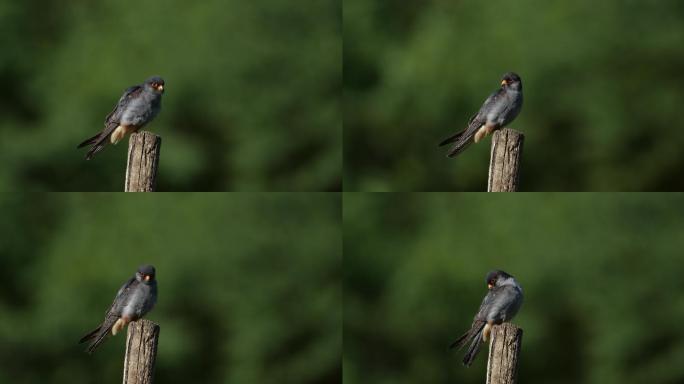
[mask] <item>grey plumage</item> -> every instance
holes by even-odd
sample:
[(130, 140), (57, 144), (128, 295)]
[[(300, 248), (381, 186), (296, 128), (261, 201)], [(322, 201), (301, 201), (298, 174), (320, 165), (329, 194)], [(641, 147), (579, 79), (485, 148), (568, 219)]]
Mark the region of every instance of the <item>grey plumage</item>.
[(142, 84), (133, 86), (126, 89), (114, 108), (105, 118), (105, 128), (100, 132), (94, 136), (87, 139), (77, 146), (79, 148), (90, 145), (92, 145), (85, 158), (90, 160), (93, 156), (102, 150), (112, 138), (112, 134), (118, 129), (122, 129), (121, 135), (117, 134), (114, 142), (118, 141), (124, 135), (129, 132), (134, 132), (143, 127), (157, 116), (161, 108), (161, 98), (164, 91), (164, 80), (157, 75), (148, 79)]
[(502, 271), (496, 270), (488, 273), (486, 279), (489, 289), (487, 295), (485, 296), (469, 330), (453, 343), (451, 344), (450, 348), (461, 348), (468, 345), (468, 348), (463, 360), (464, 365), (470, 366), (479, 352), (483, 340), (489, 324), (489, 326), (509, 321), (516, 315), (523, 301), (523, 295), (522, 288), (512, 276)]
[(118, 291), (112, 304), (105, 314), (105, 318), (101, 325), (80, 339), (79, 343), (91, 341), (86, 351), (91, 353), (104, 342), (117, 322), (123, 320), (123, 326), (131, 321), (135, 321), (141, 318), (153, 308), (157, 300), (157, 289), (156, 272), (153, 266), (149, 265), (140, 266), (135, 276), (130, 278)]
[(476, 115), (470, 118), (466, 129), (451, 136), (442, 141), (438, 146), (441, 146), (454, 143), (448, 153), (448, 157), (454, 157), (459, 154), (464, 150), (473, 142), (477, 142), (482, 137), (504, 127), (513, 121), (521, 111), (523, 102), (522, 82), (519, 76), (513, 72), (509, 72), (502, 77), (501, 88), (490, 95), (485, 101)]

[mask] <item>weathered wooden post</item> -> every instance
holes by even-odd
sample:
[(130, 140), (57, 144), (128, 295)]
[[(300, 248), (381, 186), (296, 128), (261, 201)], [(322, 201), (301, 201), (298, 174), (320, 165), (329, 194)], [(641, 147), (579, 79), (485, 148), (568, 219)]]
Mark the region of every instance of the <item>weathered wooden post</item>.
[(524, 135), (521, 133), (512, 129), (506, 128), (494, 132), (492, 138), (492, 142), (490, 163), (487, 192), (514, 192), (518, 190), (519, 174), (519, 167), (521, 158), (524, 139)]
[(125, 192), (153, 192), (156, 188), (156, 179), (160, 153), (161, 137), (149, 132), (141, 131), (140, 132), (131, 134), (129, 142), (128, 156), (125, 183)]
[(152, 384), (154, 381), (154, 372), (156, 357), (159, 332), (160, 329), (158, 325), (148, 320), (143, 319), (130, 323), (128, 327), (123, 377), (123, 384)]
[(518, 327), (510, 323), (502, 323), (501, 325), (495, 326), (492, 331), (491, 336), (487, 368), (486, 384), (515, 384), (517, 380), (518, 363), (521, 347), (523, 330)]

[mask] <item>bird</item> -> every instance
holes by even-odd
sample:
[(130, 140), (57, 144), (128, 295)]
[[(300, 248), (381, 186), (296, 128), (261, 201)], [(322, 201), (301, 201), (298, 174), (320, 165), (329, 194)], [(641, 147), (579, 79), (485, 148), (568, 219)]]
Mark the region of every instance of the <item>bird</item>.
[(506, 322), (511, 321), (521, 307), (523, 300), (523, 290), (514, 277), (503, 271), (499, 270), (492, 270), (486, 276), (486, 280), (488, 291), (482, 302), (478, 312), (475, 316), (470, 329), (449, 346), (452, 348), (460, 348), (469, 345), (463, 360), (464, 366), (470, 366), (474, 360), (478, 353), (482, 342), (486, 342), (490, 335), (493, 326)]
[(80, 339), (79, 344), (90, 341), (86, 351), (91, 354), (104, 342), (109, 334), (115, 335), (125, 327), (130, 321), (136, 321), (141, 318), (153, 308), (157, 300), (157, 289), (156, 272), (154, 266), (150, 265), (142, 265), (137, 270), (136, 274), (127, 281), (118, 291), (113, 302), (107, 311), (103, 322), (96, 328)]
[(128, 133), (136, 132), (156, 117), (161, 108), (161, 98), (164, 91), (164, 80), (158, 76), (152, 76), (142, 84), (132, 86), (126, 89), (114, 108), (106, 117), (104, 124), (105, 128), (97, 134), (85, 140), (76, 147), (80, 148), (91, 145), (85, 159), (89, 160), (109, 143), (116, 144)]
[(503, 75), (501, 82), (501, 88), (494, 92), (486, 99), (478, 112), (469, 120), (467, 128), (447, 138), (438, 145), (443, 146), (449, 144), (453, 144), (447, 156), (451, 158), (456, 156), (464, 150), (473, 142), (477, 143), (483, 138), (491, 133), (508, 125), (515, 119), (522, 109), (523, 99), (522, 79), (514, 72), (509, 72)]

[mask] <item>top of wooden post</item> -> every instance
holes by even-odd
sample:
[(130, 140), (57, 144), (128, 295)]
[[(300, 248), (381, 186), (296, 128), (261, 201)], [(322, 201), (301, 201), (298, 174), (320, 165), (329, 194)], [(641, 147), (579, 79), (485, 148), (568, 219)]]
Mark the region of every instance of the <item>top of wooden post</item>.
[(521, 349), (522, 337), (523, 333), (522, 329), (511, 323), (501, 323), (503, 324), (494, 326), (491, 335), (487, 371), (486, 384), (516, 384), (517, 380), (518, 363)]
[(123, 384), (152, 384), (154, 380), (154, 372), (156, 360), (157, 347), (160, 327), (154, 322), (144, 319), (129, 323), (128, 328), (125, 359), (124, 363)]

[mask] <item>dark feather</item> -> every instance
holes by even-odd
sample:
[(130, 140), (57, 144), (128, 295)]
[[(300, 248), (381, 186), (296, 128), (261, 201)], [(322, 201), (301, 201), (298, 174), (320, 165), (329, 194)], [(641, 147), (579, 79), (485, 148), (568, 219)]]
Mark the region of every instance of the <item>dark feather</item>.
[(91, 339), (100, 331), (101, 327), (102, 326), (98, 326), (97, 328), (92, 331), (81, 338), (78, 343), (81, 344)]
[[(482, 328), (475, 334), (469, 347), (463, 359), (463, 364), (466, 366), (470, 366), (479, 352), (482, 343), (482, 339), (483, 335)], [(484, 322), (481, 326), (484, 327)]]
[(463, 361), (464, 365), (470, 366), (479, 351), (482, 340), (482, 333), (486, 322), (477, 320), (472, 323), (471, 329), (450, 345), (450, 349), (456, 348), (460, 349), (469, 343), (469, 346)]
[(81, 148), (95, 143), (99, 138), (101, 134), (101, 133), (102, 132), (98, 133), (92, 137), (85, 140), (77, 146), (77, 148)]
[(110, 333), (113, 326), (119, 318), (115, 316), (110, 316), (105, 319), (102, 325), (87, 335), (83, 337), (79, 343), (82, 343), (86, 341), (92, 340), (91, 344), (85, 349), (89, 353), (93, 353), (106, 339), (106, 338)]
[(457, 133), (458, 137), (453, 141), (454, 143), (447, 155), (447, 156), (451, 158), (456, 156), (465, 150), (473, 141), (475, 134), (482, 124), (480, 120), (475, 118), (478, 116), (474, 116), (470, 121), (468, 126), (465, 130), (458, 134)]
[(467, 128), (449, 137), (441, 142), (439, 146), (442, 146), (450, 143), (454, 143), (447, 156), (450, 157), (454, 157), (466, 149), (473, 141), (473, 137), (481, 125), (479, 113), (470, 118)]
[(86, 155), (86, 160), (91, 160), (94, 155), (103, 150), (108, 143), (111, 135), (118, 126), (118, 123), (109, 123), (106, 127), (102, 132), (87, 141), (91, 141), (92, 146)]
[(466, 149), (472, 144), (473, 140), (473, 135), (470, 135), (467, 137), (463, 135), (459, 139), (452, 147), (448, 152), (447, 157), (452, 158), (458, 155)]
[(444, 145), (452, 143), (458, 140), (465, 132), (465, 130), (463, 130), (445, 139), (441, 142), (440, 142), (438, 146), (444, 146)]

